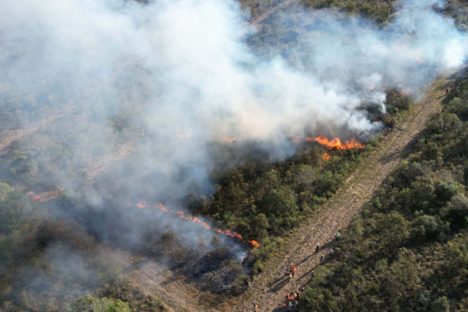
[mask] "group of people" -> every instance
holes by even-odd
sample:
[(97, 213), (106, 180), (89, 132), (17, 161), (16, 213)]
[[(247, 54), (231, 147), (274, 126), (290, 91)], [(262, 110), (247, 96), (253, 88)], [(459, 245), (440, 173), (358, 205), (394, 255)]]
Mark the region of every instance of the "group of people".
[[(300, 291), (301, 291), (305, 288), (303, 286), (302, 288), (287, 295), (286, 298), (285, 309), (286, 307), (289, 311), (296, 307), (298, 303)], [(289, 269), (287, 273), (290, 279), (294, 278), (295, 275), (297, 271), (297, 264), (294, 263), (290, 263)], [(335, 240), (338, 241), (341, 239), (341, 229), (338, 229), (337, 233), (335, 235)], [(318, 242), (317, 241), (315, 248), (314, 253), (318, 253), (320, 251), (321, 247), (320, 243)], [(320, 259), (320, 263), (323, 263), (325, 260), (325, 256), (321, 255)], [(330, 254), (334, 253), (334, 249), (330, 249)]]
[[(296, 308), (299, 302), (299, 297), (301, 292), (305, 290), (303, 285), (301, 288), (297, 290), (286, 295), (284, 308), (288, 311), (291, 311)], [(289, 270), (285, 273), (291, 280), (296, 275), (297, 271), (298, 264), (290, 263)], [(322, 247), (318, 241), (315, 247), (314, 253), (318, 253)], [(337, 241), (341, 239), (341, 229), (338, 230), (335, 236), (335, 240)], [(255, 312), (259, 312), (259, 308), (258, 304), (254, 304)], [(323, 263), (325, 259), (324, 255), (321, 255), (320, 259), (320, 263)], [(330, 254), (334, 253), (334, 249), (330, 249)], [(313, 270), (312, 273), (313, 275)]]

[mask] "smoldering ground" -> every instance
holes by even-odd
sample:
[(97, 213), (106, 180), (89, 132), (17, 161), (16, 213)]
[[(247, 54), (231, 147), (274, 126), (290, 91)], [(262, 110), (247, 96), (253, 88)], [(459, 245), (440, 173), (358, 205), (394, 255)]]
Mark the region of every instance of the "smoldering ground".
[[(1, 48), (0, 53), (0, 89), (5, 114), (24, 123), (40, 119), (57, 109), (69, 108), (70, 115), (43, 130), (41, 135), (23, 141), (16, 147), (35, 163), (34, 172), (19, 180), (29, 187), (39, 189), (60, 185), (83, 209), (61, 209), (61, 215), (78, 219), (104, 240), (118, 232), (118, 239), (131, 245), (141, 243), (149, 232), (176, 231), (189, 246), (199, 237), (214, 238), (210, 232), (151, 211), (135, 212), (134, 203), (142, 199), (152, 202), (162, 201), (177, 209), (189, 193), (213, 193), (210, 173), (218, 156), (212, 144), (220, 144), (226, 136), (255, 144), (273, 161), (294, 155), (297, 147), (288, 140), (293, 135), (347, 133), (366, 136), (381, 126), (369, 120), (359, 107), (363, 101), (373, 101), (384, 109), (384, 91), (395, 86), (416, 97), (435, 76), (460, 67), (465, 62), (468, 38), (454, 26), (453, 21), (434, 10), (444, 5), (443, 1), (425, 0), (399, 2), (393, 20), (383, 27), (361, 17), (349, 17), (334, 10), (311, 11), (299, 6), (272, 16), (264, 22), (269, 27), (264, 42), (256, 41), (257, 32), (249, 23), (249, 13), (241, 10), (237, 1), (198, 0), (152, 1), (146, 4), (120, 0), (92, 1), (88, 0), (46, 1), (21, 0), (1, 3), (0, 9), (5, 17), (0, 21)], [(89, 176), (105, 173), (101, 181), (90, 181)], [(130, 152), (121, 147), (132, 142)]]

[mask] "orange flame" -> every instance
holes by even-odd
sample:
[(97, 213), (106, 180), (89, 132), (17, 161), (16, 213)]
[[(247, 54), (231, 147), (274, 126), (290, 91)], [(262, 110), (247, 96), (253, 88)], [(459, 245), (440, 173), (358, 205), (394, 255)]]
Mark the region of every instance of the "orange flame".
[(336, 138), (330, 139), (322, 135), (314, 137), (305, 137), (295, 136), (289, 137), (290, 141), (296, 144), (300, 144), (301, 142), (312, 143), (317, 143), (329, 149), (341, 150), (356, 149), (361, 149), (365, 148), (365, 145), (361, 143), (354, 139), (348, 140), (343, 142), (340, 138)]
[(57, 189), (40, 193), (35, 193), (31, 191), (27, 193), (27, 194), (32, 202), (42, 204), (50, 200), (58, 197), (62, 195), (64, 190), (60, 187), (57, 188)]
[(336, 138), (330, 139), (324, 136), (319, 136), (315, 137), (308, 137), (306, 138), (306, 142), (310, 143), (312, 142), (316, 142), (330, 149), (340, 150), (357, 149), (361, 149), (365, 148), (365, 145), (361, 143), (354, 139), (349, 140), (344, 142), (342, 142), (340, 138)]
[(331, 160), (331, 158), (330, 154), (326, 153), (325, 153), (323, 154), (322, 155), (322, 159), (323, 161), (327, 161)]
[[(238, 240), (245, 243), (245, 241), (240, 233), (228, 229), (224, 230), (213, 228), (206, 222), (195, 216), (188, 215), (180, 210), (174, 212), (168, 209), (165, 205), (161, 203), (157, 203), (151, 207), (157, 209), (163, 213), (171, 213), (179, 218), (190, 222), (195, 223), (206, 229), (214, 232), (218, 234), (227, 236)], [(145, 201), (140, 201), (135, 204), (136, 208), (143, 209), (150, 207)], [(247, 242), (251, 248), (260, 248), (260, 243), (254, 240), (251, 240)]]

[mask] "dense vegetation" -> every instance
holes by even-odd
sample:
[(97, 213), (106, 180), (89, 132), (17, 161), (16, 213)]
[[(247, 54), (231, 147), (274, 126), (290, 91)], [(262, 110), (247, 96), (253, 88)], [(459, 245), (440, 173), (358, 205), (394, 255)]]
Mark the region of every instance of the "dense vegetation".
[(456, 83), (444, 102), (443, 112), (432, 120), (421, 138), (417, 141), (409, 158), (395, 173), (390, 176), (361, 214), (353, 222), (336, 248), (334, 256), (329, 263), (318, 268), (301, 301), (300, 310), (307, 311), (466, 311), (468, 307), (468, 203), (466, 187), (468, 180), (468, 79)]

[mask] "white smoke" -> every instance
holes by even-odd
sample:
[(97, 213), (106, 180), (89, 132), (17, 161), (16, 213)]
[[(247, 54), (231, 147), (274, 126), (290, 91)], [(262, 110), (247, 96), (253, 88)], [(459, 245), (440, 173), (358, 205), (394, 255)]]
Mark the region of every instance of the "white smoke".
[[(69, 106), (82, 117), (59, 124), (51, 131), (70, 148), (69, 164), (57, 177), (57, 183), (71, 189), (78, 184), (77, 168), (85, 165), (88, 160), (113, 153), (122, 142), (108, 121), (116, 116), (125, 116), (132, 128), (143, 129), (144, 139), (136, 142), (135, 155), (131, 174), (123, 173), (128, 194), (152, 194), (157, 197), (175, 200), (182, 198), (195, 186), (209, 193), (209, 175), (215, 155), (209, 154), (207, 146), (227, 136), (262, 142), (275, 141), (270, 152), (279, 157), (290, 155), (294, 148), (288, 142), (287, 137), (313, 131), (320, 132), (321, 126), (326, 125), (328, 129), (344, 129), (356, 133), (367, 133), (380, 126), (368, 120), (363, 112), (357, 109), (362, 101), (374, 100), (383, 103), (385, 88), (397, 87), (416, 95), (437, 75), (457, 68), (464, 63), (467, 53), (467, 35), (457, 30), (452, 20), (434, 11), (434, 6), (443, 6), (441, 1), (425, 0), (401, 2), (392, 21), (382, 28), (363, 18), (345, 16), (332, 10), (309, 11), (301, 7), (296, 8), (274, 17), (278, 24), (286, 23), (297, 30), (297, 38), (285, 46), (279, 37), (266, 58), (245, 42), (255, 34), (255, 29), (249, 25), (247, 13), (234, 0), (157, 0), (145, 5), (136, 2), (120, 0), (19, 0), (0, 2), (0, 60), (2, 97), (13, 110), (18, 103), (47, 107)], [(99, 192), (88, 192), (89, 200), (99, 203)], [(152, 177), (150, 184), (142, 181), (149, 173)]]

